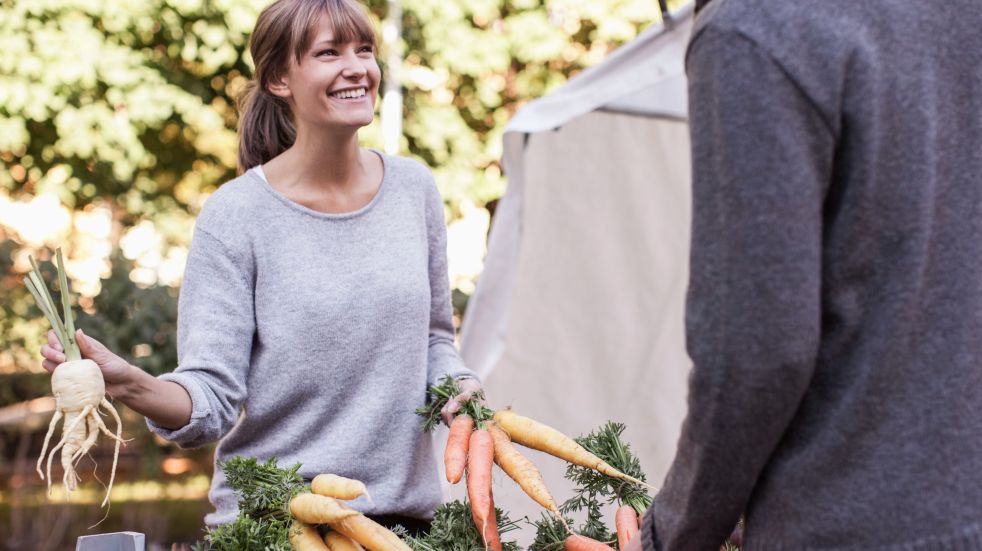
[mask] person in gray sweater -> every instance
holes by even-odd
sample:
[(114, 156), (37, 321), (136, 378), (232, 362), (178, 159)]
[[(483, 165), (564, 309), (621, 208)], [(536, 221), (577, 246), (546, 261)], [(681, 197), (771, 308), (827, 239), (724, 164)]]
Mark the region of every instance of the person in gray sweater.
[(976, 0), (936, 2), (829, 0), (713, 0), (698, 16), (688, 53), (694, 199), (690, 284), (687, 308), (687, 346), (694, 364), (689, 383), (688, 409), (673, 465), (629, 550), (717, 550), (745, 512), (744, 550), (982, 551), (982, 31), (982, 4)]
[[(443, 412), (448, 421), (461, 401), (481, 389), (474, 373), (464, 366), (455, 348), (446, 255), (444, 207), (430, 172), (419, 163), (359, 147), (357, 129), (372, 123), (380, 73), (375, 57), (376, 35), (364, 9), (352, 0), (279, 0), (261, 12), (250, 45), (257, 72), (241, 103), (239, 164), (243, 175), (221, 186), (206, 202), (197, 219), (179, 299), (178, 366), (174, 372), (154, 379), (92, 339), (80, 334), (80, 350), (102, 367), (109, 395), (146, 416), (150, 429), (185, 448), (217, 441), (216, 462), (236, 456), (277, 459), (282, 466), (303, 463), (300, 473), (308, 479), (322, 472), (363, 480), (373, 500), (357, 499), (352, 505), (387, 525), (400, 524), (418, 532), (443, 498), (430, 435), (423, 433), (415, 410), (426, 402), (426, 389), (448, 375), (458, 379), (463, 391)], [(230, 522), (237, 516), (237, 500), (217, 467), (209, 496), (216, 509), (204, 519), (209, 526)], [(49, 370), (64, 359), (56, 339), (41, 350)]]

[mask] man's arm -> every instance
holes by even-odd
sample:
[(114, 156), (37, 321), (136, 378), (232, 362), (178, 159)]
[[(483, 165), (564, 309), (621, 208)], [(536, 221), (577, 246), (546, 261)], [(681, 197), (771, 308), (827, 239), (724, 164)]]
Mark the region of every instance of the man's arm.
[(674, 463), (642, 527), (645, 549), (716, 549), (731, 531), (746, 506), (757, 481), (789, 425), (809, 385), (817, 357), (821, 327), (822, 211), (831, 175), (835, 141), (832, 131), (808, 97), (769, 55), (743, 35), (710, 27), (700, 32), (690, 47), (688, 63), (693, 166), (693, 230), (687, 315), (687, 346), (694, 365), (689, 383), (688, 410)]

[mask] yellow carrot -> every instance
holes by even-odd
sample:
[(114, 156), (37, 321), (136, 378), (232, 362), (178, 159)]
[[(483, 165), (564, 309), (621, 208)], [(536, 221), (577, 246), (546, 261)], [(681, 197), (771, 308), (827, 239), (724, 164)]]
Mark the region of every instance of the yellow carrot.
[(296, 519), (308, 524), (325, 524), (339, 521), (360, 514), (355, 510), (345, 507), (336, 500), (332, 498), (316, 494), (302, 493), (293, 498), (290, 502), (289, 507), (292, 516)]
[(370, 551), (412, 551), (410, 547), (389, 530), (333, 498), (316, 494), (307, 493), (296, 496), (290, 503), (290, 511), (295, 519), (312, 524), (327, 524), (336, 531), (360, 544)]
[(328, 547), (320, 537), (315, 527), (303, 522), (295, 520), (289, 535), (289, 540), (292, 546), (295, 551), (330, 551)]
[(333, 474), (319, 474), (313, 480), (311, 484), (311, 491), (316, 494), (343, 500), (353, 500), (363, 495), (367, 495), (367, 490), (364, 484), (360, 481), (343, 477)]
[(516, 414), (509, 410), (499, 410), (494, 414), (493, 421), (509, 435), (512, 441), (527, 447), (548, 453), (576, 465), (593, 469), (610, 476), (652, 488), (649, 484), (623, 473), (616, 469), (582, 447), (572, 439), (555, 429), (537, 421)]
[(332, 528), (343, 535), (360, 544), (369, 551), (412, 551), (412, 549), (397, 536), (389, 530), (361, 514), (342, 519), (338, 522), (329, 523)]
[(332, 530), (325, 535), (324, 542), (331, 551), (364, 551), (363, 547), (346, 536), (336, 531)]
[(557, 504), (546, 486), (541, 474), (534, 464), (516, 449), (506, 432), (494, 423), (487, 423), (487, 429), (493, 440), (495, 462), (510, 477), (535, 501), (561, 519)]

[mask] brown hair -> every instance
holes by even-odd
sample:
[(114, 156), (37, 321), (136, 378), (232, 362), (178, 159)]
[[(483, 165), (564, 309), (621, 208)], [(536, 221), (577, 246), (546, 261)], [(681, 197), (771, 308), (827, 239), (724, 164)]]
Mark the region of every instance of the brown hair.
[(377, 42), (375, 30), (364, 7), (355, 0), (278, 0), (261, 11), (250, 40), (250, 50), (255, 66), (255, 78), (248, 83), (238, 98), (239, 119), (238, 132), (239, 138), (238, 169), (240, 174), (255, 165), (267, 162), (290, 147), (296, 139), (296, 131), (289, 105), (285, 100), (270, 93), (268, 87), (288, 70), (291, 53), (298, 63), (314, 39), (316, 26), (321, 16), (326, 14), (334, 33), (334, 40), (339, 43), (354, 42), (368, 42), (375, 46)]

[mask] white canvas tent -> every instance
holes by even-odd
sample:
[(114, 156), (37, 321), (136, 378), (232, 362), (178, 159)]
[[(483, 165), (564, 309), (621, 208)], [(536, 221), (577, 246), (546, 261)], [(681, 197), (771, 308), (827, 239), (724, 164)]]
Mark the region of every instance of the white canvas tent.
[[(519, 413), (539, 419), (572, 436), (583, 434), (612, 419), (628, 425), (627, 437), (652, 483), (660, 485), (673, 456), (685, 408), (686, 379), (690, 364), (684, 348), (684, 296), (687, 280), (690, 203), (690, 168), (684, 55), (693, 20), (691, 5), (673, 13), (670, 26), (655, 25), (600, 64), (581, 73), (552, 94), (532, 102), (519, 111), (505, 131), (503, 164), (509, 183), (492, 225), (485, 267), (466, 313), (460, 342), (465, 362), (483, 376), (491, 407), (512, 406)], [(538, 516), (540, 509), (508, 480), (495, 480), (495, 503), (515, 517)], [(539, 453), (530, 453), (560, 503), (573, 488), (562, 477), (564, 465)]]

